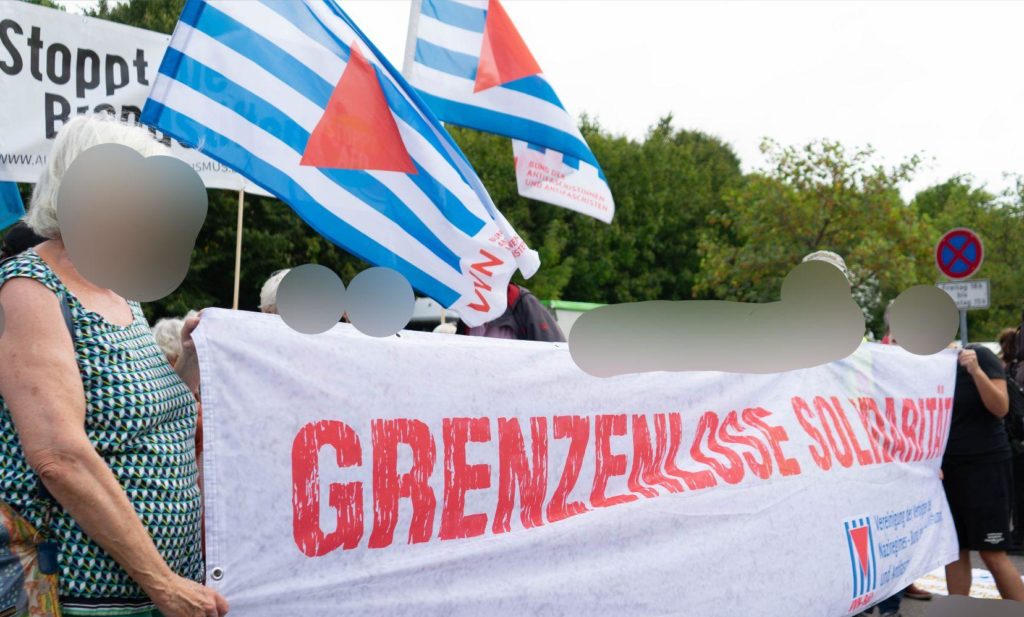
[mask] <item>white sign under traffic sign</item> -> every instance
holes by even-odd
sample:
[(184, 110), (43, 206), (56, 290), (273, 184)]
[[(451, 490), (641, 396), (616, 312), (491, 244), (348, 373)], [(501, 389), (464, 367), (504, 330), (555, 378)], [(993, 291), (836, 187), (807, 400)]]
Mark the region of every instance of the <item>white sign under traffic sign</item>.
[(946, 282), (937, 283), (937, 286), (947, 292), (953, 299), (958, 309), (962, 310), (985, 309), (990, 307), (990, 288), (988, 279), (973, 279), (968, 281)]

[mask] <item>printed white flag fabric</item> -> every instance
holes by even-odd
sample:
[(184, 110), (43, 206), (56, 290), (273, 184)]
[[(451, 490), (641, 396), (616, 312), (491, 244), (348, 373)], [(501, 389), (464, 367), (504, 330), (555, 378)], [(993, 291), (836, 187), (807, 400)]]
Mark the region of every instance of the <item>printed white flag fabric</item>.
[(588, 376), (574, 365), (565, 345), (407, 332), (387, 338), (368, 338), (344, 323), (317, 337), (295, 333), (276, 316), (210, 309), (195, 334), (203, 381), (207, 582), (227, 597), (235, 613), (249, 617), (292, 615), (395, 616), (650, 615), (853, 615), (957, 557), (957, 541), (938, 473), (949, 429), (956, 361), (952, 350), (921, 358), (894, 346), (866, 344), (845, 360), (805, 370), (767, 375), (662, 372), (602, 379)]
[[(131, 121), (138, 120), (170, 37), (160, 33), (20, 2), (1, 2), (0, 7), (0, 167), (0, 181), (35, 183), (44, 168), (55, 134), (65, 122), (77, 115), (89, 113), (110, 113)], [(229, 168), (166, 136), (158, 136), (172, 147), (173, 154), (191, 165), (208, 188), (239, 190), (266, 196), (270, 195)]]
[(515, 139), (512, 142), (518, 192), (522, 196), (564, 207), (598, 219), (609, 224), (614, 214), (613, 198), (606, 182), (600, 177), (596, 168), (586, 165), (559, 152)]
[(373, 264), (398, 270), (418, 291), (455, 310), (468, 325), (476, 326), (498, 317), (506, 310), (508, 281), (518, 268), (528, 279), (539, 267), (539, 255), (527, 246), (496, 208), (465, 156), (426, 105), (334, 0), (248, 2), (187, 0), (142, 115), (143, 122), (160, 129), (243, 174), (285, 202), (324, 237)]
[[(610, 223), (614, 214), (614, 203), (603, 171), (592, 151), (552, 87), (499, 0), (413, 0), (404, 68), (406, 76), (425, 101), (443, 121), (528, 142), (538, 152), (551, 154), (542, 158), (528, 152), (522, 160), (543, 160), (544, 171), (539, 167), (517, 162), (516, 171), (519, 192), (523, 196), (565, 207)], [(517, 157), (523, 148), (514, 145)]]

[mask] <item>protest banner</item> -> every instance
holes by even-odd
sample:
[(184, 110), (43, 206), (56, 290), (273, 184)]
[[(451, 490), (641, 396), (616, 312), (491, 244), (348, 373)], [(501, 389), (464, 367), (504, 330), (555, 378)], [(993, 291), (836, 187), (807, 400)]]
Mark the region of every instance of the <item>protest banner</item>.
[(234, 612), (252, 617), (306, 614), (503, 616), (508, 615), (852, 615), (958, 556), (957, 540), (938, 472), (950, 424), (956, 352), (916, 357), (895, 346), (865, 344), (848, 359), (809, 369), (768, 375), (659, 372), (600, 379), (575, 367), (565, 345), (403, 332), (380, 340), (363, 335), (344, 323), (317, 337), (296, 333), (275, 316), (208, 309), (195, 335), (203, 378), (207, 582), (227, 597)]
[[(54, 137), (64, 123), (78, 114), (107, 112), (137, 122), (171, 37), (160, 33), (20, 2), (8, 2), (0, 10), (0, 128), (0, 181), (35, 183), (43, 169)], [(191, 164), (208, 188), (239, 190), (266, 196), (266, 192), (224, 166), (168, 137), (157, 135), (172, 147), (173, 154)]]

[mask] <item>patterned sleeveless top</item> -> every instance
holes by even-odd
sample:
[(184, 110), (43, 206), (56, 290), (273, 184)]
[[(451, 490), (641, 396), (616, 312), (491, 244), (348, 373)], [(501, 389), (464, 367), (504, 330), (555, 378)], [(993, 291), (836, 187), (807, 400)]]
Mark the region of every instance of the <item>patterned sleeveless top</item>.
[[(135, 320), (127, 327), (117, 326), (83, 306), (32, 248), (0, 266), (0, 285), (15, 277), (33, 278), (69, 302), (76, 339), (75, 347), (86, 399), (85, 429), (89, 439), (119, 481), (163, 558), (177, 574), (201, 582), (204, 574), (201, 552), (201, 506), (194, 446), (198, 403), (159, 350), (138, 302), (129, 302)], [(66, 614), (84, 614), (152, 607), (142, 590), (106, 552), (94, 543), (60, 506), (56, 505), (51, 527), (54, 538), (59, 544), (60, 593)], [(38, 527), (45, 507), (37, 497), (37, 477), (26, 462), (7, 406), (0, 397), (0, 501), (4, 501)]]

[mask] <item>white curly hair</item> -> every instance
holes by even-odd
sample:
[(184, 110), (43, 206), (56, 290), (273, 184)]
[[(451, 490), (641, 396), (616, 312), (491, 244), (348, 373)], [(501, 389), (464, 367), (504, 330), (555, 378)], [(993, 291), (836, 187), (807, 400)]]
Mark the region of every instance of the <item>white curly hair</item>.
[(157, 321), (152, 327), (152, 331), (157, 344), (167, 357), (169, 362), (173, 364), (182, 353), (181, 333), (184, 325), (184, 319), (180, 318), (164, 318)]
[(100, 113), (78, 116), (68, 122), (59, 130), (48, 155), (47, 164), (33, 190), (28, 213), (24, 218), (27, 225), (38, 235), (51, 239), (60, 238), (60, 230), (57, 217), (56, 204), (62, 178), (77, 156), (95, 145), (115, 143), (129, 147), (145, 157), (156, 155), (171, 155), (170, 149), (159, 142), (153, 134), (145, 128), (122, 121), (111, 114)]
[(182, 346), (181, 335), (185, 322), (198, 313), (191, 309), (183, 318), (163, 318), (157, 321), (151, 328), (158, 347), (163, 351), (169, 362), (173, 365), (182, 352)]
[(843, 258), (838, 254), (832, 251), (824, 250), (818, 250), (807, 255), (802, 259), (802, 263), (810, 261), (820, 261), (828, 263), (841, 271), (849, 281), (852, 276)]
[(261, 312), (275, 314), (277, 313), (277, 307), (276, 302), (278, 289), (282, 279), (291, 269), (287, 268), (273, 272), (262, 287), (260, 294), (260, 303), (259, 308)]

